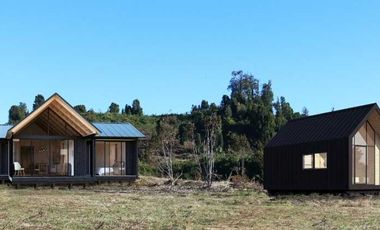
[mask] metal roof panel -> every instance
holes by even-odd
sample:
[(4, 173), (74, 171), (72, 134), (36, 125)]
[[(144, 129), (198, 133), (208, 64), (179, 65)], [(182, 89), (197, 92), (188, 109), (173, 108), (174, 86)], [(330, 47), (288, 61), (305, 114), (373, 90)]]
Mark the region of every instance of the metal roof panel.
[(355, 129), (375, 106), (377, 107), (376, 103), (337, 111), (302, 118), (289, 121), (284, 127), (280, 129), (276, 136), (272, 139), (266, 147), (268, 148), (273, 147), (291, 145), (337, 139), (342, 138), (348, 138), (355, 130)]
[(131, 124), (129, 123), (93, 123), (93, 124), (96, 128), (100, 130), (98, 137), (102, 137), (113, 138), (111, 137), (120, 138), (143, 138), (145, 137), (143, 133), (142, 133)]

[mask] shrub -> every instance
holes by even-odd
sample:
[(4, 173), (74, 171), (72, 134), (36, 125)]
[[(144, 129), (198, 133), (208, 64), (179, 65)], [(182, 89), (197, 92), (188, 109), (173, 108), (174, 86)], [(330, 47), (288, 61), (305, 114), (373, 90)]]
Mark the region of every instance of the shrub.
[(227, 154), (223, 153), (218, 155), (217, 156), (215, 160), (215, 173), (217, 176), (219, 180), (226, 180), (234, 171), (236, 172), (239, 167), (239, 157), (233, 154)]
[(262, 154), (258, 153), (253, 155), (245, 157), (245, 165), (246, 171), (245, 169), (246, 174), (249, 178), (253, 179), (257, 182), (263, 183), (263, 159)]
[(139, 174), (143, 175), (144, 176), (160, 176), (160, 174), (157, 168), (151, 165), (144, 161), (140, 161), (139, 164)]
[(174, 161), (173, 166), (173, 171), (174, 171), (176, 175), (180, 175), (182, 172), (182, 174), (181, 178), (184, 179), (191, 180), (195, 180), (200, 179), (200, 174), (199, 167), (196, 161), (191, 159), (187, 159), (189, 160), (178, 160)]

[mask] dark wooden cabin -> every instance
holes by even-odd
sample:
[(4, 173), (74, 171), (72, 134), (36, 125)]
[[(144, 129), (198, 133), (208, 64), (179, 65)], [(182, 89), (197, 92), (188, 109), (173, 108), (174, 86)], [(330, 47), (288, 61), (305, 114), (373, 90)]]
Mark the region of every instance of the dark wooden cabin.
[(4, 125), (0, 127), (0, 180), (9, 182), (13, 184), (83, 184), (101, 181), (132, 181), (138, 177), (138, 141), (145, 136), (129, 123), (116, 124), (106, 123), (93, 123), (89, 122), (73, 109), (74, 108), (56, 93), (43, 104), (15, 126)]
[(264, 156), (264, 188), (270, 192), (334, 192), (357, 191), (367, 191), (380, 190), (380, 110), (376, 103), (312, 116), (289, 121), (266, 146)]

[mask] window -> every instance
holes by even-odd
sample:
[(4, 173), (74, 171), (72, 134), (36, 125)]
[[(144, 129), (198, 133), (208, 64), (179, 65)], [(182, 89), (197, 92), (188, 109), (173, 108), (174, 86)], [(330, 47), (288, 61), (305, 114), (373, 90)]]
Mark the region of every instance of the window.
[(120, 142), (96, 141), (96, 175), (101, 176), (115, 176), (126, 175), (126, 142)]
[(15, 169), (15, 176), (74, 176), (74, 140), (40, 140), (14, 139), (13, 144), (13, 162)]
[(315, 161), (315, 168), (318, 169), (326, 169), (327, 167), (327, 153), (316, 153), (315, 155), (314, 153)]
[(379, 146), (378, 135), (373, 128), (369, 122), (366, 122), (358, 131), (353, 138), (352, 154), (352, 166), (353, 170), (352, 181), (353, 184), (363, 184), (376, 185), (380, 184), (379, 173)]
[(312, 169), (313, 167), (313, 155), (311, 154), (309, 155), (304, 155), (303, 158), (303, 168), (306, 169)]
[(305, 155), (303, 157), (303, 169), (327, 169), (327, 154), (326, 152), (324, 153), (317, 153)]

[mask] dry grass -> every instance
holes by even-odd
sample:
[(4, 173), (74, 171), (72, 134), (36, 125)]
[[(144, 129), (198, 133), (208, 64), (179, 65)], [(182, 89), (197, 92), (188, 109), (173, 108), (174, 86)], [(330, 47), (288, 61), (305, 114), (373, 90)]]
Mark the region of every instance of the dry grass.
[(220, 183), (210, 191), (198, 189), (201, 184), (197, 182), (182, 182), (176, 187), (171, 189), (159, 179), (144, 178), (132, 186), (115, 184), (95, 186), (84, 189), (80, 187), (75, 187), (71, 190), (64, 188), (51, 189), (47, 188), (25, 188), (16, 190), (12, 187), (0, 186), (0, 229), (186, 229), (276, 229), (280, 228), (291, 229), (367, 229), (380, 228), (380, 198), (371, 196), (351, 198), (345, 198), (330, 195), (292, 196), (284, 196), (273, 198), (255, 189), (239, 190), (229, 188), (228, 184)]

